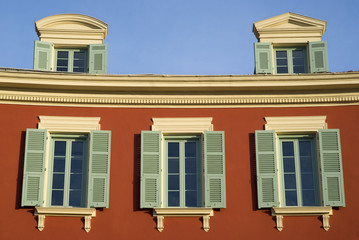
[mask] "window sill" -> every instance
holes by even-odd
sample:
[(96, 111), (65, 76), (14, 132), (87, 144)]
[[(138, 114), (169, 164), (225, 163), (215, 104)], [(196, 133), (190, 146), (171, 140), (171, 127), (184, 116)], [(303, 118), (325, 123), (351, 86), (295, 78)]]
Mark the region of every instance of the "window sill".
[(45, 220), (45, 216), (71, 217), (83, 217), (85, 221), (84, 222), (84, 231), (89, 232), (91, 228), (91, 219), (92, 217), (96, 217), (96, 209), (94, 208), (83, 208), (61, 207), (35, 207), (35, 211), (34, 215), (39, 217), (38, 218), (38, 230), (41, 231), (44, 229)]
[(203, 227), (204, 231), (208, 232), (210, 228), (209, 225), (209, 221), (210, 217), (214, 215), (213, 209), (211, 208), (154, 208), (153, 211), (153, 216), (156, 216), (157, 220), (157, 231), (162, 232), (164, 228), (164, 217), (195, 217), (197, 216), (202, 217), (203, 221)]
[(282, 231), (284, 227), (283, 224), (283, 216), (322, 216), (323, 220), (323, 229), (327, 231), (328, 231), (330, 227), (329, 222), (329, 216), (333, 214), (332, 207), (325, 207), (320, 206), (316, 207), (273, 207), (272, 210), (272, 216), (276, 216), (276, 222), (277, 226), (276, 226), (279, 231)]

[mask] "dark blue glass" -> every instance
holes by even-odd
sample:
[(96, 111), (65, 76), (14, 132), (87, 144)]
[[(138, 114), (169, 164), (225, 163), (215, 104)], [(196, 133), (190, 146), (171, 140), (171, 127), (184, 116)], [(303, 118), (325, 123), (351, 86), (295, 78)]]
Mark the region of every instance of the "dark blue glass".
[(291, 190), (287, 191), (286, 189), (285, 194), (286, 202), (286, 206), (296, 206), (298, 205), (297, 200), (297, 192), (295, 191), (289, 191)]
[(178, 207), (179, 205), (179, 191), (169, 191), (168, 194), (168, 206), (171, 207)]
[(197, 200), (197, 191), (186, 191), (186, 196), (185, 194), (186, 202), (186, 207), (198, 207)]
[(82, 196), (82, 192), (80, 191), (70, 191), (69, 201), (69, 205), (73, 207), (82, 207), (82, 202), (81, 204)]
[(52, 192), (51, 205), (54, 206), (62, 206), (63, 204), (63, 190), (53, 190)]
[(169, 175), (168, 178), (168, 190), (179, 190), (179, 175)]
[(185, 178), (185, 189), (188, 190), (196, 190), (197, 188), (197, 179), (196, 175), (186, 175)]
[(64, 175), (63, 173), (59, 174), (60, 173), (54, 173), (53, 176), (52, 189), (64, 189)]

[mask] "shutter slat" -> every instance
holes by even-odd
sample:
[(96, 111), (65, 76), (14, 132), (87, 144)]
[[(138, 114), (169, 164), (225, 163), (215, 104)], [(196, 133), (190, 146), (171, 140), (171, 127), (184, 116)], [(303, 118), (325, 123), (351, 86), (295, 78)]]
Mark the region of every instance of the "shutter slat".
[(88, 203), (88, 207), (109, 207), (109, 192), (110, 170), (110, 164), (111, 142), (111, 131), (101, 131), (97, 130), (95, 131), (91, 131), (90, 136), (89, 163), (89, 178)]
[(345, 206), (344, 184), (343, 179), (342, 158), (341, 156), (340, 139), (339, 129), (322, 129), (318, 131), (319, 137), (319, 144), (320, 156), (321, 172), (322, 182), (323, 200), (324, 206)]
[(204, 186), (205, 196), (205, 207), (222, 208), (226, 208), (226, 195), (225, 172), (225, 153), (224, 136), (224, 132), (220, 131), (204, 132), (204, 166), (205, 182)]
[(254, 44), (255, 54), (255, 73), (258, 74), (262, 73), (267, 74), (272, 74), (273, 71), (272, 66), (272, 47), (271, 43), (256, 43)]
[(161, 132), (157, 131), (142, 131), (141, 134), (141, 195), (140, 208), (147, 208), (160, 207), (160, 190), (161, 178), (160, 174), (161, 140)]
[(42, 206), (43, 195), (44, 167), (46, 152), (46, 141), (47, 133), (45, 129), (27, 129), (26, 134), (25, 150), (24, 161), (23, 184), (22, 193), (22, 199), (21, 206)]
[(275, 131), (269, 130), (259, 130), (255, 132), (256, 159), (257, 184), (258, 198), (258, 208), (267, 208), (275, 206), (278, 206), (278, 186), (276, 162), (276, 148)]

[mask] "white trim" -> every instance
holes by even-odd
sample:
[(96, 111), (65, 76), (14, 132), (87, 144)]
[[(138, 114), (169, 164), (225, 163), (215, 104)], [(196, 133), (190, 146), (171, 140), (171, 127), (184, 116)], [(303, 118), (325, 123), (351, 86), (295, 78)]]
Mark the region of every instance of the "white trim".
[(91, 228), (91, 219), (92, 217), (96, 217), (96, 209), (94, 208), (77, 208), (55, 207), (35, 207), (35, 211), (34, 215), (39, 217), (38, 218), (38, 227), (39, 231), (43, 230), (45, 226), (45, 217), (47, 216), (51, 216), (72, 217), (83, 217), (84, 219), (84, 231), (89, 232)]
[(88, 133), (92, 130), (101, 130), (100, 121), (100, 117), (75, 117), (53, 116), (39, 116), (40, 121), (38, 124), (38, 129), (47, 129), (49, 133), (60, 132), (83, 133)]
[(152, 118), (153, 124), (151, 128), (152, 131), (161, 131), (164, 133), (202, 133), (205, 131), (213, 131), (212, 119), (214, 118), (210, 117), (207, 117), (205, 118)]
[(294, 117), (265, 117), (266, 124), (265, 125), (265, 130), (275, 130), (277, 134), (278, 133), (304, 132), (316, 132), (320, 129), (327, 129), (326, 118), (326, 116), (296, 116)]
[(284, 227), (283, 224), (283, 217), (286, 216), (322, 216), (323, 224), (323, 229), (327, 231), (328, 231), (330, 227), (329, 222), (329, 215), (333, 215), (333, 211), (331, 207), (324, 207), (318, 206), (320, 207), (273, 207), (271, 211), (272, 215), (272, 216), (276, 216), (276, 220), (277, 226), (278, 231), (282, 231)]
[(210, 217), (214, 215), (214, 213), (213, 209), (209, 208), (154, 208), (153, 210), (153, 214), (157, 219), (157, 228), (159, 232), (162, 232), (164, 228), (164, 217), (191, 217), (198, 216), (202, 217), (203, 221), (203, 227), (204, 231), (208, 232), (210, 228), (209, 225), (209, 221)]

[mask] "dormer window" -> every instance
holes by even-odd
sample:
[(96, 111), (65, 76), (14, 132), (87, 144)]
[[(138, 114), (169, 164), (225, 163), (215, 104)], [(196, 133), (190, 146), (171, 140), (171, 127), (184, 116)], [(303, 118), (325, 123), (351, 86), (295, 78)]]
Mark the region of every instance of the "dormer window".
[(313, 73), (328, 72), (327, 47), (326, 42), (320, 40), (325, 30), (326, 22), (292, 13), (286, 13), (272, 18), (255, 23), (253, 30), (259, 42), (255, 44), (255, 73), (258, 74), (262, 73), (267, 74), (294, 74)]
[(36, 28), (40, 41), (35, 41), (34, 62), (34, 70), (84, 73), (103, 74), (107, 73), (107, 45), (102, 43), (107, 34), (107, 24), (97, 19), (88, 16), (76, 14), (61, 14), (44, 18), (36, 22)]

